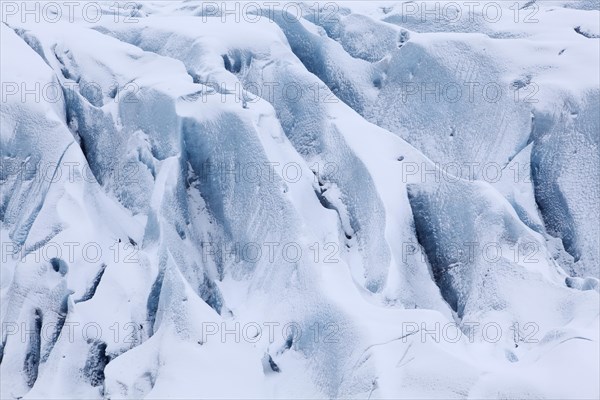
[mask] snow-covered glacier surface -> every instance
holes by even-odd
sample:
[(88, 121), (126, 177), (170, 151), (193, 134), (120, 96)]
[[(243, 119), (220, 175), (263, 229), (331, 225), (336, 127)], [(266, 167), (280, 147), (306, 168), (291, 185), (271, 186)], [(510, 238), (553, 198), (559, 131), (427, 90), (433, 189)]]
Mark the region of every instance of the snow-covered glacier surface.
[(600, 3), (596, 0), (547, 1), (191, 2), (1, 2), (1, 141), (0, 399), (278, 398), (400, 398), (597, 399), (600, 395), (600, 295)]

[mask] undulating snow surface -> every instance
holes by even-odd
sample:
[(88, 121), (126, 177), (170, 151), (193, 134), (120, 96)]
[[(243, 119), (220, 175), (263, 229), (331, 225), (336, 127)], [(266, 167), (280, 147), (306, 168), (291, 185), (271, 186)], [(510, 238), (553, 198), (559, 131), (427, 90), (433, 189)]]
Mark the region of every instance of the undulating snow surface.
[(599, 398), (599, 283), (600, 271), (600, 3), (596, 0), (529, 2), (262, 2), (1, 2), (1, 184), (0, 395), (1, 399), (163, 398), (503, 398)]

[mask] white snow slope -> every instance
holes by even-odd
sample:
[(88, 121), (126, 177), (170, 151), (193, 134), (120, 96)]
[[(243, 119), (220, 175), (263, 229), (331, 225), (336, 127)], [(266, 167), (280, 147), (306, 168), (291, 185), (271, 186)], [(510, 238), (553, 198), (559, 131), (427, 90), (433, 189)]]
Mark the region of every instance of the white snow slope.
[(403, 398), (596, 399), (600, 397), (600, 302), (600, 4), (598, 0), (485, 2), (188, 2), (1, 2), (1, 137), (0, 399), (278, 398)]

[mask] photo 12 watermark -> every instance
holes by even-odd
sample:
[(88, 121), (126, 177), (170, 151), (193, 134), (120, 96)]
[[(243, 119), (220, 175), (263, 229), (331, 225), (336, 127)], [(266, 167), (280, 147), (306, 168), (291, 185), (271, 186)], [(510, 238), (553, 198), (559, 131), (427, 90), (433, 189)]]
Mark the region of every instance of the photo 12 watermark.
[(451, 24), (462, 22), (475, 24), (481, 22), (492, 24), (500, 22), (503, 18), (516, 24), (523, 23), (531, 24), (540, 22), (536, 17), (539, 12), (539, 5), (534, 1), (523, 2), (509, 1), (402, 1), (396, 7), (403, 23), (415, 21), (422, 23), (430, 22), (438, 24)]
[(538, 334), (540, 330), (539, 325), (534, 322), (527, 322), (523, 323), (515, 322), (509, 325), (504, 325), (498, 322), (492, 321), (483, 322), (466, 320), (459, 323), (453, 322), (442, 323), (440, 322), (402, 322), (401, 326), (402, 334), (400, 338), (403, 343), (407, 343), (411, 340), (416, 340), (422, 343), (448, 343), (452, 344), (464, 341), (471, 343), (479, 342), (492, 343), (497, 343), (504, 338), (512, 339), (517, 348), (519, 343), (534, 344), (539, 342)]
[(100, 1), (1, 1), (0, 6), (2, 22), (9, 24), (11, 20), (23, 23), (54, 23), (65, 22), (69, 23), (82, 22), (94, 24), (102, 22), (123, 23), (131, 24), (138, 23), (140, 15), (139, 11), (142, 6), (142, 2)]

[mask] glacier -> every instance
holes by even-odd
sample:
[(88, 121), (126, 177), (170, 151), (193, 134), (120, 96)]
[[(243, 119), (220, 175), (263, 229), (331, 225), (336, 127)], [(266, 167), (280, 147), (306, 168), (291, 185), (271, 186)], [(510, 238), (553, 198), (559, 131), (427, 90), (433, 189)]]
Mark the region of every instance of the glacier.
[(0, 399), (277, 398), (597, 399), (600, 395), (600, 8), (599, 0), (495, 1), (210, 2), (192, 0), (132, 2), (1, 2), (0, 259)]

